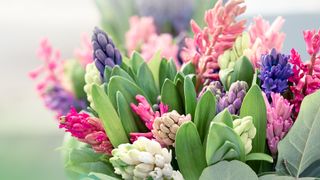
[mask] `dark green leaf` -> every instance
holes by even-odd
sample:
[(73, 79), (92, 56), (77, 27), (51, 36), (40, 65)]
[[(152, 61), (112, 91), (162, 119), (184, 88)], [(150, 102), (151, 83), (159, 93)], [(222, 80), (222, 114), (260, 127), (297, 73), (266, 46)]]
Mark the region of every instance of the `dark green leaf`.
[(185, 110), (185, 114), (190, 114), (193, 119), (194, 117), (195, 111), (197, 103), (197, 97), (194, 85), (191, 79), (192, 78), (186, 77), (184, 81), (184, 98)]
[(160, 63), (159, 74), (159, 86), (161, 89), (163, 85), (165, 81), (165, 80), (168, 76), (167, 75), (167, 67), (168, 61), (164, 58), (163, 58)]
[(181, 68), (181, 73), (182, 71), (184, 75), (193, 74), (197, 73), (196, 72), (196, 71), (195, 67), (191, 61), (190, 62), (183, 64)]
[(182, 101), (180, 97), (179, 93), (175, 85), (171, 80), (167, 79), (166, 79), (163, 85), (161, 93), (161, 100), (164, 104), (169, 106), (169, 111), (175, 110), (179, 113), (182, 114), (184, 113), (183, 108)]
[(230, 85), (234, 82), (238, 81), (246, 81), (250, 88), (250, 86), (251, 86), (254, 73), (254, 70), (251, 63), (247, 57), (246, 56), (242, 56), (241, 58), (236, 61), (234, 68), (234, 70), (231, 76), (231, 81), (229, 85)]
[(273, 159), (270, 155), (262, 153), (251, 153), (246, 156), (246, 161), (258, 161), (256, 160), (260, 161), (260, 160), (262, 161), (266, 161), (270, 163), (273, 163)]
[(186, 122), (179, 128), (176, 135), (176, 139), (175, 143), (177, 160), (178, 161), (179, 169), (186, 180), (200, 179), (199, 178), (204, 168), (207, 166), (204, 151), (196, 126), (191, 122)]
[(298, 179), (294, 177), (290, 176), (280, 176), (273, 174), (267, 174), (269, 175), (264, 175), (259, 177), (259, 180), (316, 180), (316, 178), (310, 178), (312, 177), (306, 178), (298, 178)]
[(142, 63), (142, 64), (139, 69), (137, 75), (137, 82), (139, 86), (145, 93), (151, 101), (152, 104), (155, 104), (157, 101), (157, 97), (159, 96), (159, 92), (158, 90), (154, 79), (152, 73), (148, 67), (146, 63)]
[(159, 80), (160, 65), (161, 61), (161, 55), (160, 51), (157, 51), (155, 54), (148, 63), (149, 64), (147, 64), (152, 73), (154, 80), (156, 83), (156, 85), (159, 92), (161, 87), (161, 85), (160, 87)]

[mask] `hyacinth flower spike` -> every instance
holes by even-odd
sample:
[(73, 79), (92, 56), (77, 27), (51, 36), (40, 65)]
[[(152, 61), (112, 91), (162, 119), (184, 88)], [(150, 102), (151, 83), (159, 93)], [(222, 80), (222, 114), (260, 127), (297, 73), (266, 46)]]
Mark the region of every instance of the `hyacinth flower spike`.
[(106, 66), (113, 68), (116, 65), (121, 65), (122, 61), (122, 57), (119, 51), (115, 46), (111, 38), (103, 31), (97, 27), (95, 27), (92, 37), (93, 55), (94, 61), (96, 66), (100, 73), (102, 79), (104, 79), (104, 71)]
[(108, 138), (103, 127), (102, 123), (98, 118), (92, 117), (85, 113), (77, 113), (77, 112), (74, 108), (70, 110), (70, 112), (65, 116), (61, 116), (60, 119), (60, 123), (59, 128), (64, 128), (66, 132), (70, 132), (72, 136), (77, 138), (80, 141), (88, 144), (92, 146), (92, 147), (95, 152), (110, 155), (113, 148), (111, 143)]

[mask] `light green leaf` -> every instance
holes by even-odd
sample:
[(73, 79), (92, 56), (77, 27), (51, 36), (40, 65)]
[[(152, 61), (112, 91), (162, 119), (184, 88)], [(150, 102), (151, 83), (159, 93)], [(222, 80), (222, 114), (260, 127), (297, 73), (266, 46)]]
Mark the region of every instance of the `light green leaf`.
[(130, 62), (131, 62), (131, 67), (135, 75), (136, 74), (137, 74), (140, 67), (144, 62), (144, 60), (138, 52), (134, 51)]
[(110, 140), (111, 144), (115, 147), (116, 147), (121, 144), (130, 142), (129, 141), (125, 131), (122, 125), (122, 123), (108, 96), (105, 93), (103, 89), (96, 85), (92, 85), (92, 93), (93, 101), (95, 105), (96, 109), (95, 109), (99, 116), (104, 126), (107, 135)]
[(254, 70), (251, 63), (247, 57), (245, 56), (243, 56), (235, 62), (234, 70), (232, 74), (231, 75), (231, 82), (228, 84), (230, 85), (234, 82), (238, 81), (243, 81), (247, 82), (247, 83), (249, 87), (251, 86), (254, 73)]
[(251, 153), (247, 155), (246, 156), (246, 161), (255, 161), (259, 160), (266, 161), (270, 163), (273, 163), (273, 159), (270, 155), (262, 153)]
[(310, 178), (312, 177), (306, 178), (298, 178), (298, 179), (294, 177), (290, 176), (280, 176), (273, 174), (267, 174), (269, 175), (264, 175), (259, 177), (259, 180), (316, 180), (316, 178)]
[[(290, 175), (296, 177), (300, 177), (300, 174), (305, 170), (312, 164), (319, 159), (320, 155), (320, 140), (319, 142), (320, 134), (320, 91), (314, 93), (305, 97), (302, 103), (300, 111), (298, 116), (294, 124), (288, 133), (283, 140), (279, 142), (278, 147), (278, 161), (276, 167), (277, 172), (283, 175)], [(317, 177), (320, 177), (320, 173), (317, 173)], [(308, 174), (304, 174), (304, 176), (308, 176)]]
[(236, 160), (234, 160), (229, 162), (227, 161), (222, 161), (214, 165), (205, 168), (200, 177), (200, 180), (251, 180), (258, 180), (258, 177), (252, 169), (247, 165), (246, 164)]
[(208, 90), (202, 96), (198, 102), (197, 106), (196, 106), (194, 118), (193, 117), (194, 122), (196, 125), (202, 141), (204, 140), (209, 128), (210, 123), (214, 117), (216, 112), (216, 101), (215, 97), (212, 92)]
[(191, 61), (190, 62), (183, 64), (180, 71), (183, 72), (184, 75), (193, 74), (197, 73), (196, 72), (196, 71), (195, 67)]
[(197, 100), (195, 88), (191, 79), (192, 78), (186, 77), (185, 76), (184, 83), (184, 98), (185, 110), (185, 114), (190, 114), (193, 119), (194, 117), (195, 111), (197, 103)]
[(121, 180), (120, 178), (116, 178), (102, 173), (95, 173), (93, 172), (89, 174), (89, 177), (93, 179), (104, 180)]
[(169, 106), (169, 111), (175, 110), (179, 113), (182, 114), (184, 113), (183, 108), (182, 100), (181, 99), (178, 91), (175, 85), (171, 80), (167, 79), (166, 79), (163, 85), (161, 93), (161, 102)]
[(217, 114), (212, 121), (213, 122), (221, 122), (230, 127), (231, 128), (233, 128), (233, 119), (230, 113), (227, 109), (224, 109), (224, 110)]
[(148, 67), (146, 63), (142, 63), (140, 66), (139, 70), (138, 68), (137, 79), (137, 83), (142, 90), (143, 90), (150, 100), (152, 104), (155, 104), (157, 101), (157, 97), (159, 96), (159, 92), (158, 90), (154, 79), (152, 73)]
[(129, 138), (130, 133), (135, 132), (139, 132), (137, 125), (136, 125), (134, 116), (129, 103), (127, 102), (125, 98), (120, 91), (118, 91), (116, 96), (117, 98), (117, 105), (118, 109), (117, 110), (123, 126), (125, 130), (128, 137)]
[(161, 87), (159, 84), (159, 75), (161, 59), (161, 55), (160, 51), (157, 51), (151, 59), (147, 64), (152, 73), (155, 83), (156, 81), (156, 86), (158, 90), (159, 91), (160, 91), (160, 87)]
[(167, 72), (168, 71), (167, 68), (168, 61), (164, 58), (163, 57), (160, 63), (159, 74), (159, 86), (161, 89), (166, 79), (167, 77), (168, 79)]
[(176, 136), (175, 144), (177, 160), (178, 161), (179, 169), (181, 172), (184, 178), (187, 180), (199, 179), (200, 176), (204, 168), (207, 166), (204, 151), (199, 134), (198, 133), (196, 126), (191, 122), (185, 122), (178, 130)]
[(116, 66), (114, 66), (111, 73), (111, 77), (116, 76), (120, 76), (134, 83), (135, 83), (135, 82), (129, 74), (118, 66), (117, 64)]
[(111, 67), (107, 66), (106, 65), (104, 72), (104, 80), (106, 84), (108, 83), (111, 77), (112, 69)]

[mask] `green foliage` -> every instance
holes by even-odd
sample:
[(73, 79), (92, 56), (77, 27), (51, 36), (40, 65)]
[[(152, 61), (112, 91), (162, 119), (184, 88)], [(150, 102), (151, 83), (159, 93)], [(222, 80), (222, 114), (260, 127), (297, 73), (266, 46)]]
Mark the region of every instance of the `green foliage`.
[(190, 114), (193, 119), (194, 117), (195, 111), (197, 103), (197, 96), (194, 85), (190, 77), (186, 77), (184, 80), (184, 100), (185, 110), (185, 114)]
[(312, 170), (313, 168), (307, 170), (310, 166), (315, 168), (319, 167), (320, 147), (320, 140), (319, 142), (320, 133), (319, 129), (320, 125), (320, 90), (314, 93), (305, 97), (302, 104), (299, 115), (291, 129), (282, 141), (279, 142), (278, 147), (278, 152), (279, 152), (277, 165), (276, 166), (277, 173), (284, 175), (288, 175), (292, 176), (296, 178), (303, 176), (311, 176), (320, 177), (320, 172), (319, 168)]
[[(267, 174), (269, 175), (264, 175), (259, 177), (259, 180), (296, 180), (298, 179), (291, 176), (280, 176), (273, 174)], [(299, 178), (299, 180), (315, 180), (318, 178), (305, 177), (307, 178)]]
[(195, 74), (196, 72), (196, 70), (194, 65), (191, 61), (189, 62), (188, 62), (182, 65), (181, 69), (180, 71), (185, 75), (191, 74)]
[(252, 83), (254, 73), (255, 73), (251, 63), (249, 60), (246, 56), (242, 56), (241, 58), (237, 60), (234, 66), (234, 70), (231, 76), (231, 81), (228, 88), (229, 90), (230, 85), (234, 82), (239, 81), (243, 81), (247, 82), (248, 86), (250, 87)]
[(258, 180), (258, 177), (252, 169), (247, 165), (239, 161), (235, 160), (229, 162), (227, 161), (222, 161), (214, 165), (205, 168), (200, 177), (200, 180), (210, 180), (215, 179), (220, 180)]
[(157, 51), (155, 54), (148, 63), (148, 66), (150, 70), (151, 71), (158, 90), (159, 91), (161, 87), (159, 83), (159, 75), (161, 59), (161, 55), (160, 51)]
[(166, 79), (163, 85), (161, 93), (161, 101), (165, 104), (169, 106), (169, 111), (176, 110), (178, 113), (183, 114), (183, 106), (182, 101), (180, 97), (179, 92), (176, 87), (175, 85), (171, 80), (167, 79)]
[(175, 145), (176, 149), (175, 150), (179, 167), (179, 169), (186, 180), (200, 179), (199, 178), (204, 168), (207, 166), (205, 156), (204, 150), (202, 145), (201, 140), (196, 127), (192, 122), (186, 122), (179, 128), (176, 137)]
[(116, 147), (121, 144), (130, 142), (129, 141), (125, 131), (122, 125), (122, 123), (108, 96), (105, 93), (103, 89), (96, 85), (93, 85), (92, 90), (92, 94), (94, 105), (95, 103), (96, 111), (104, 126), (104, 128), (109, 139), (113, 146)]
[(73, 88), (73, 90), (75, 94), (77, 99), (86, 99), (86, 93), (84, 92), (85, 80), (84, 78), (85, 74), (85, 70), (82, 66), (77, 60), (72, 67), (71, 76), (71, 80)]
[(147, 96), (150, 100), (152, 104), (155, 104), (157, 100), (158, 94), (159, 96), (159, 92), (158, 90), (152, 73), (148, 67), (146, 63), (142, 63), (138, 70), (137, 77), (137, 83), (146, 94)]

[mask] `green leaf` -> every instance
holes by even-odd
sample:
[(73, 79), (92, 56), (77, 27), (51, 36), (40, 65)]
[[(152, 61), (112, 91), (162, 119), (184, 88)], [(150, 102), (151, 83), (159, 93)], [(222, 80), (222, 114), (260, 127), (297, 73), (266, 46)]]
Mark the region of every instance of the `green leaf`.
[[(259, 177), (259, 180), (296, 180), (298, 179), (291, 176), (280, 176), (273, 174), (267, 174), (269, 175), (264, 175)], [(313, 178), (310, 177), (306, 178), (299, 178), (299, 180), (316, 180), (316, 178)]]
[(303, 171), (300, 175), (302, 177), (319, 177), (320, 171), (320, 159), (319, 159), (315, 161)]
[(120, 119), (109, 98), (105, 93), (103, 89), (96, 85), (92, 85), (92, 94), (94, 105), (95, 103), (96, 110), (104, 126), (104, 128), (109, 139), (113, 146), (116, 147), (121, 144), (130, 142), (129, 141), (125, 131), (123, 127)]
[(130, 62), (131, 62), (131, 66), (134, 73), (137, 74), (140, 67), (144, 62), (144, 60), (138, 52), (134, 51)]
[(254, 70), (251, 63), (247, 57), (245, 56), (243, 56), (235, 62), (234, 70), (231, 76), (231, 81), (229, 85), (230, 85), (234, 82), (238, 81), (243, 81), (247, 82), (247, 83), (249, 87), (251, 86), (254, 73)]
[(89, 177), (94, 179), (101, 180), (120, 180), (120, 178), (116, 178), (105, 174), (99, 173), (95, 173), (91, 172), (93, 173), (89, 173)]
[[(210, 125), (210, 127), (207, 140), (206, 151), (206, 156), (207, 164), (210, 165), (217, 163), (219, 161), (224, 160), (222, 159), (217, 158), (217, 156), (221, 157), (220, 155), (224, 153), (222, 153), (216, 154), (221, 147), (225, 148), (226, 147), (232, 147), (232, 149), (230, 149), (226, 149), (225, 155), (231, 151), (235, 156), (231, 158), (243, 161), (245, 160), (245, 151), (244, 146), (241, 140), (239, 135), (235, 133), (233, 129), (222, 123), (212, 122)], [(233, 146), (231, 146), (227, 144), (225, 146), (226, 141), (228, 141)]]
[(212, 121), (213, 122), (219, 122), (223, 123), (231, 128), (233, 128), (233, 120), (232, 116), (228, 110), (226, 109), (224, 109), (224, 110), (217, 114)]
[(167, 75), (167, 67), (168, 61), (164, 58), (163, 57), (160, 63), (159, 74), (159, 86), (161, 89), (165, 81), (168, 76)]
[(193, 74), (197, 73), (196, 72), (196, 71), (195, 67), (191, 61), (190, 62), (183, 64), (180, 71), (183, 72), (184, 75)]
[(135, 132), (139, 132), (137, 125), (136, 125), (134, 116), (129, 103), (127, 102), (125, 98), (120, 91), (118, 91), (116, 96), (117, 98), (118, 113), (121, 120), (123, 126), (125, 130), (128, 137), (128, 138), (130, 137), (130, 133)]
[(221, 180), (258, 180), (258, 177), (252, 169), (247, 165), (246, 164), (236, 160), (234, 160), (229, 162), (227, 161), (222, 161), (214, 165), (205, 168), (200, 177), (200, 180), (210, 180), (214, 179)]
[(264, 99), (262, 95), (261, 89), (256, 85), (253, 85), (249, 90), (246, 95), (243, 101), (240, 111), (240, 117), (242, 118), (246, 116), (252, 116), (254, 125), (257, 131), (256, 135), (252, 142), (252, 153), (258, 152), (262, 153), (265, 151), (266, 133), (266, 108)]
[(246, 161), (255, 161), (260, 160), (265, 161), (271, 163), (273, 163), (273, 159), (270, 155), (262, 153), (251, 153), (246, 156)]
[(175, 110), (179, 113), (182, 114), (184, 113), (183, 108), (182, 100), (181, 99), (178, 91), (175, 85), (171, 80), (167, 79), (166, 79), (163, 85), (161, 93), (161, 102), (169, 106), (169, 111)]
[(160, 65), (161, 61), (161, 55), (160, 51), (157, 51), (151, 59), (147, 64), (152, 73), (155, 83), (156, 81), (156, 86), (159, 92), (161, 85), (160, 87), (159, 80)]
[(193, 119), (194, 117), (195, 111), (197, 103), (197, 97), (194, 85), (191, 79), (192, 78), (186, 77), (184, 81), (184, 98), (185, 110), (185, 114), (190, 114)]
[(173, 81), (177, 73), (177, 69), (175, 63), (173, 59), (170, 59), (168, 63), (167, 64), (167, 78), (168, 78)]
[(175, 144), (177, 160), (178, 161), (179, 169), (181, 172), (184, 178), (187, 180), (199, 179), (200, 176), (204, 168), (207, 166), (204, 151), (199, 134), (198, 133), (196, 126), (191, 122), (187, 122), (182, 124), (180, 128), (178, 130), (176, 136)]
[(106, 85), (108, 83), (111, 77), (112, 69), (111, 67), (107, 66), (106, 65), (104, 72), (104, 78)]
[(118, 66), (117, 64), (116, 66), (114, 66), (111, 73), (111, 77), (116, 76), (120, 76), (134, 83), (135, 83), (135, 82), (129, 74)]
[(157, 98), (159, 94), (159, 92), (158, 90), (154, 79), (152, 73), (148, 67), (146, 63), (142, 63), (142, 64), (139, 69), (137, 75), (137, 82), (139, 86), (146, 94), (151, 101), (152, 104), (154, 104), (157, 102)]
[(214, 117), (216, 112), (216, 101), (215, 97), (212, 92), (208, 90), (202, 96), (198, 102), (197, 106), (196, 106), (194, 118), (193, 117), (194, 122), (196, 125), (202, 141), (204, 140), (209, 128), (210, 123)]
[(72, 68), (71, 73), (71, 80), (73, 88), (73, 90), (77, 99), (86, 99), (86, 93), (84, 91), (85, 80), (84, 78), (85, 74), (85, 70), (81, 65), (79, 62), (75, 62)]
[[(305, 97), (302, 103), (300, 111), (298, 116), (294, 124), (288, 133), (283, 140), (279, 142), (278, 147), (278, 161), (276, 167), (277, 172), (283, 175), (290, 175), (296, 177), (300, 177), (300, 174), (316, 161), (319, 160), (320, 154), (320, 140), (319, 142), (320, 134), (319, 128), (320, 126), (320, 90), (314, 93)], [(320, 177), (320, 173), (316, 173), (317, 177)], [(304, 174), (304, 176), (308, 176), (308, 174)]]

